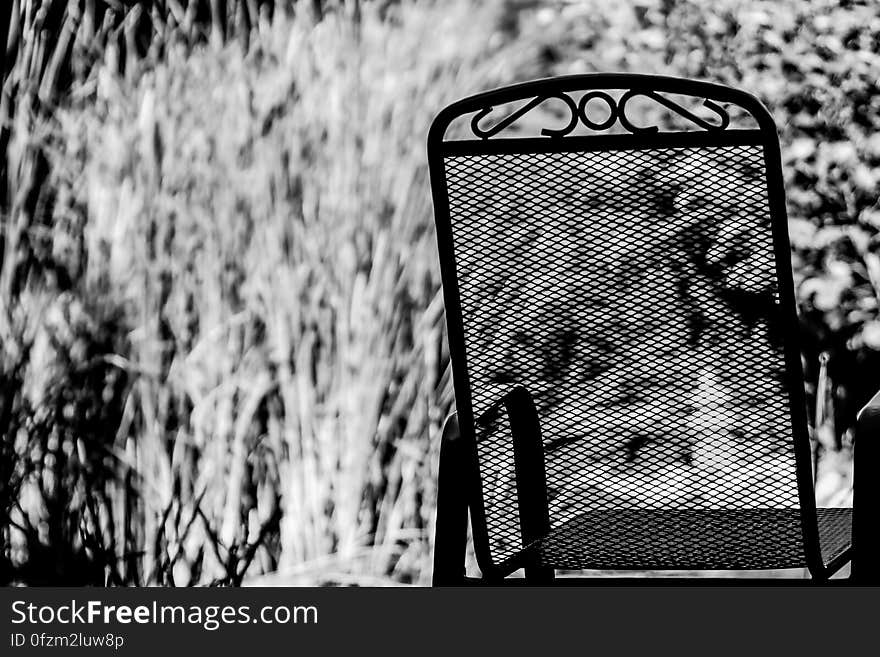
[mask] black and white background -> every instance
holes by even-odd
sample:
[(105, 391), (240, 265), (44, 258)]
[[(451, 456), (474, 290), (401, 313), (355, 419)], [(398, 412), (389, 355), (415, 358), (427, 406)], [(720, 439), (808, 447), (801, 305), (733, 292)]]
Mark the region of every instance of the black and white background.
[(722, 82), (754, 92), (772, 110), (780, 131), (811, 430), (816, 457), (816, 493), (821, 506), (851, 505), (851, 439), (855, 412), (880, 385), (880, 93), (880, 4), (866, 1), (786, 0), (635, 0), (631, 2), (218, 0), (12, 0), (0, 108), (0, 437), (0, 582), (29, 585), (225, 585), (422, 584), (430, 583), (438, 433), (453, 404), (425, 150), (429, 122), (444, 105), (473, 92), (542, 76), (597, 71), (659, 73)]

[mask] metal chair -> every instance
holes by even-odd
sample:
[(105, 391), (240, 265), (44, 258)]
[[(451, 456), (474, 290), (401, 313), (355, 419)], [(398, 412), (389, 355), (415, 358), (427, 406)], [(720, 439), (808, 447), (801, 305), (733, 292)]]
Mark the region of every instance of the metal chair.
[(878, 509), (878, 488), (867, 471), (880, 442), (880, 394), (861, 412), (858, 429), (855, 535), (853, 510), (816, 507), (778, 140), (771, 114), (751, 94), (720, 85), (661, 76), (593, 74), (539, 80), (475, 95), (444, 108), (429, 130), (428, 150), (457, 412), (444, 427), (440, 455), (434, 563), (434, 585), (464, 585), (468, 518), (483, 583), (511, 582), (507, 575), (524, 568), (526, 584), (550, 584), (559, 570), (692, 570), (808, 568), (814, 579), (825, 580), (852, 559), (852, 579), (877, 581), (877, 549), (867, 508)]

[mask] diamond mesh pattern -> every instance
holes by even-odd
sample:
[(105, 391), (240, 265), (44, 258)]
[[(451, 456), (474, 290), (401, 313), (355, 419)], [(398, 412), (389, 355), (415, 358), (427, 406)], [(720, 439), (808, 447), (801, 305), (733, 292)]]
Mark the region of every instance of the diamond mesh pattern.
[(818, 508), (817, 512), (820, 546), (824, 564), (827, 565), (846, 551), (852, 545), (852, 508)]
[[(553, 541), (543, 546), (543, 559), (557, 567), (774, 568), (804, 563), (788, 395), (783, 384), (784, 362), (774, 316), (779, 310), (762, 149), (756, 145), (699, 148), (527, 154), (449, 155), (444, 160), (473, 406), (486, 405), (493, 385), (520, 382), (536, 397), (543, 434)], [(478, 448), (492, 560), (498, 565), (521, 550), (509, 432), (502, 421), (478, 431)], [(565, 541), (574, 534), (602, 540), (594, 554)]]
[(727, 568), (732, 569), (793, 568), (805, 565), (802, 550), (780, 548), (780, 544), (792, 546), (802, 543), (800, 511), (787, 509), (624, 509), (594, 511), (580, 516), (554, 531), (536, 546), (542, 563), (565, 569), (706, 569)]

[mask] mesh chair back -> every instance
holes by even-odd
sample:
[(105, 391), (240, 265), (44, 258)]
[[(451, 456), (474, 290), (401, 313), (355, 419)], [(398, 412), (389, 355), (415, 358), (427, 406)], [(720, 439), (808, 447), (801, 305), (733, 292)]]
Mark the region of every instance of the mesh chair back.
[[(429, 146), (457, 404), (461, 426), (475, 441), (479, 482), (471, 512), (483, 531), (474, 531), (482, 568), (500, 568), (522, 548), (510, 435), (504, 416), (485, 426), (474, 421), (501, 385), (524, 385), (535, 399), (541, 421), (551, 526), (607, 534), (600, 554), (558, 556), (556, 567), (754, 568), (803, 566), (805, 535), (812, 542), (816, 530), (802, 509), (810, 506), (809, 461), (792, 284), (776, 133), (767, 111), (749, 95), (716, 85), (658, 77), (597, 75), (558, 78), (492, 92), (454, 104), (434, 121)], [(537, 137), (494, 137), (530, 116), (537, 119), (550, 99), (573, 113), (568, 126)], [(656, 120), (696, 129), (664, 131), (635, 124), (634, 96), (665, 113)], [(459, 117), (471, 118), (476, 139), (447, 139), (447, 127)], [(709, 100), (700, 114), (669, 98), (672, 92)], [(491, 106), (520, 101), (519, 111), (485, 129), (499, 111)], [(733, 106), (752, 127), (729, 126)], [(695, 536), (713, 536), (708, 547), (694, 544)], [(608, 117), (592, 117), (598, 100)]]

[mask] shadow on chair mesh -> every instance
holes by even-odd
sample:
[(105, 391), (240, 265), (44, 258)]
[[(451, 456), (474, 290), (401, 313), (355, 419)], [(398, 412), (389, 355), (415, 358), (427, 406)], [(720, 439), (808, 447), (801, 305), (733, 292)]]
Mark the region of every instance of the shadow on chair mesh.
[(777, 136), (770, 114), (749, 94), (717, 85), (654, 76), (592, 75), (545, 80), (489, 92), (452, 104), (436, 118), (429, 136), (429, 156), (460, 432), (446, 431), (449, 447), (441, 451), (435, 579), (454, 584), (463, 572), (463, 516), (470, 508), (477, 559), (484, 576), (495, 580), (522, 566), (547, 569), (772, 569), (808, 566), (815, 577), (825, 578), (850, 558), (852, 509), (816, 509)]

